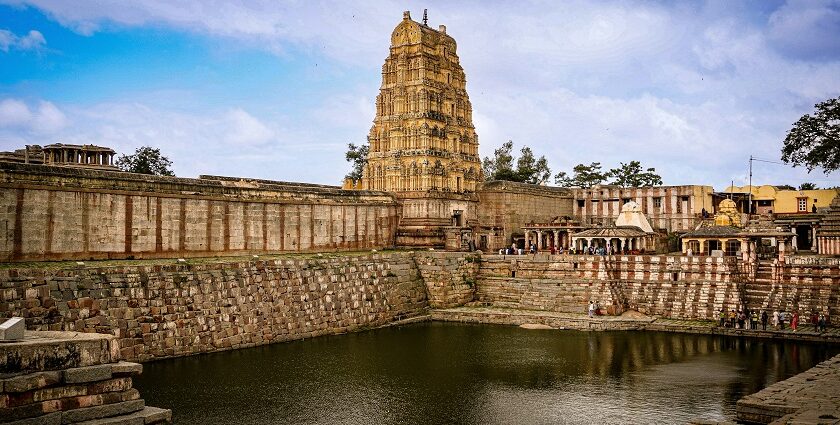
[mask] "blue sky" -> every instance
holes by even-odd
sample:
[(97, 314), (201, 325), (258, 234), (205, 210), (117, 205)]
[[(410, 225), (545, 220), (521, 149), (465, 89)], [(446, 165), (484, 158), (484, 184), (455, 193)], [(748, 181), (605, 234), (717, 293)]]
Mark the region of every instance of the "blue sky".
[[(636, 159), (660, 172), (666, 184), (710, 184), (721, 190), (731, 181), (746, 183), (748, 156), (778, 160), (786, 130), (817, 102), (840, 95), (840, 1), (729, 1), (643, 2), (639, 1), (429, 2), (370, 1), (360, 2), (270, 1), (231, 3), (203, 1), (0, 1), (0, 150), (57, 142), (108, 145), (125, 154), (142, 145), (157, 146), (174, 161), (176, 174), (187, 177), (209, 174), (337, 184), (349, 168), (343, 157), (347, 142), (364, 142), (373, 118), (381, 66), (387, 54), (390, 34), (407, 9), (417, 21), (427, 7), (430, 26), (445, 24), (458, 43), (458, 53), (466, 73), (482, 155), (488, 155), (506, 139), (546, 156), (553, 171), (569, 171), (575, 164), (598, 161), (608, 167)], [(753, 183), (840, 185), (840, 175), (757, 162)]]

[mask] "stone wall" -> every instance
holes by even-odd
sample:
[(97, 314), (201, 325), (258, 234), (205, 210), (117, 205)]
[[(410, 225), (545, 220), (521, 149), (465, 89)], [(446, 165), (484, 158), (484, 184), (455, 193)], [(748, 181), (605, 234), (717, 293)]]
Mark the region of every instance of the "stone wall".
[(0, 261), (55, 260), (76, 260), (114, 258), (159, 258), (234, 255), (274, 252), (305, 252), (368, 249), (394, 246), (398, 206), (392, 195), (378, 192), (346, 191), (330, 186), (204, 176), (200, 180), (25, 164), (0, 163)]
[(683, 319), (717, 319), (717, 309), (784, 309), (803, 313), (814, 309), (840, 315), (840, 268), (836, 265), (779, 265), (767, 272), (760, 263), (756, 276), (727, 259), (704, 257), (657, 256), (578, 256), (545, 254), (509, 256), (422, 251), (357, 255), (341, 254), (259, 261), (138, 266), (34, 268), (0, 270), (0, 316), (25, 316), (28, 329), (96, 332), (116, 335), (124, 358), (139, 361), (250, 346), (363, 329), (425, 314), (428, 308), (448, 308), (475, 304), (531, 311), (584, 315), (589, 301), (599, 301), (606, 315), (620, 314), (630, 308), (652, 316)]
[(701, 220), (701, 215), (703, 208), (711, 215), (714, 211), (712, 194), (715, 190), (710, 186), (687, 185), (683, 186), (666, 186), (627, 188), (611, 185), (597, 185), (590, 188), (574, 188), (574, 217), (585, 223), (612, 224), (624, 203), (632, 200), (639, 204), (652, 227), (670, 232), (683, 232), (694, 229)]
[(477, 282), (478, 265), (481, 260), (481, 256), (477, 254), (434, 252), (420, 252), (415, 255), (415, 259), (418, 270), (426, 285), (429, 302), (429, 306), (433, 308), (445, 308), (464, 305), (474, 299)]
[(573, 198), (572, 191), (568, 189), (504, 181), (491, 181), (481, 185), (477, 193), (480, 200), (478, 207), (478, 219), (480, 227), (477, 233), (476, 247), (493, 252), (510, 245), (513, 235), (522, 236), (523, 232), (521, 226), (528, 223), (550, 223), (554, 217), (573, 216)]
[(0, 315), (25, 317), (29, 330), (60, 330), (107, 333), (117, 336), (123, 358), (137, 361), (230, 349), (351, 331), (383, 325), (393, 321), (422, 314), (428, 306), (425, 287), (410, 253), (393, 253), (232, 263), (184, 265), (59, 269), (25, 269), (0, 271)]
[(803, 313), (817, 311), (836, 317), (840, 312), (840, 266), (833, 264), (760, 264), (754, 268), (722, 258), (671, 256), (580, 256), (539, 254), (522, 256), (482, 255), (477, 281), (476, 300), (489, 305), (559, 312), (584, 313), (590, 300), (599, 301), (609, 314), (619, 313), (626, 308), (657, 316), (690, 319), (718, 319), (718, 309), (783, 310)]
[(827, 314), (831, 317), (837, 318), (840, 313), (840, 264), (830, 260), (811, 264), (780, 263), (775, 260), (771, 264), (761, 263), (757, 266), (756, 279), (747, 283), (745, 297), (748, 304), (754, 308), (773, 310), (778, 309), (790, 312), (797, 311), (801, 314), (816, 311)]
[(729, 266), (723, 259), (706, 257), (632, 256), (615, 256), (611, 257), (556, 255), (542, 255), (510, 256), (486, 255), (482, 257), (475, 300), (486, 304), (507, 307), (571, 313), (586, 313), (589, 301), (598, 301), (607, 314), (619, 314), (627, 308), (647, 314), (668, 317), (691, 318), (715, 318), (715, 311), (720, 308), (739, 308), (740, 294), (737, 283), (733, 282)]

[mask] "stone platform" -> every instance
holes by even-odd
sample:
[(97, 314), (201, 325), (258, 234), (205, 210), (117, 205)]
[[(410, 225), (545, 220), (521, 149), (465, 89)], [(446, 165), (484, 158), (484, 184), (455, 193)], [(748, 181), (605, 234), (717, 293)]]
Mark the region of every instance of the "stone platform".
[(11, 342), (0, 342), (0, 424), (69, 424), (73, 423), (96, 424), (151, 424), (171, 422), (171, 411), (147, 406), (137, 390), (133, 388), (132, 377), (142, 373), (142, 364), (119, 361), (119, 350), (116, 337), (108, 335), (73, 332), (27, 331), (24, 339)]
[(840, 354), (798, 375), (772, 385), (754, 394), (744, 397), (737, 402), (737, 418), (739, 422), (770, 424), (795, 424), (799, 425), (840, 424)]
[(487, 307), (459, 307), (444, 309), (432, 309), (430, 315), (432, 320), (473, 323), (512, 325), (535, 324), (547, 325), (553, 328), (587, 331), (637, 330), (744, 337), (840, 344), (840, 328), (832, 327), (824, 332), (815, 332), (812, 326), (800, 326), (796, 332), (788, 328), (784, 330), (768, 330), (736, 329), (719, 327), (715, 321), (660, 318), (641, 315), (597, 316), (590, 318), (585, 314), (566, 313), (523, 309), (515, 309), (491, 306)]
[(474, 323), (516, 325), (536, 324), (545, 325), (558, 329), (566, 329), (588, 331), (623, 330), (642, 330), (656, 319), (645, 317), (597, 316), (590, 318), (584, 314), (579, 314), (491, 307), (460, 307), (447, 309), (437, 309), (430, 312), (432, 320)]

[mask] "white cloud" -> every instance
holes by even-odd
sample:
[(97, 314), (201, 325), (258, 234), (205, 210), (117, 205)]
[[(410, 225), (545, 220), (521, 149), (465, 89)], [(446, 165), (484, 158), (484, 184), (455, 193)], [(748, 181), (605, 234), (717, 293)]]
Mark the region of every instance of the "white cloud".
[(225, 119), (227, 123), (226, 134), (224, 138), (227, 142), (236, 145), (261, 145), (273, 139), (275, 136), (274, 132), (256, 118), (245, 111), (238, 108), (228, 111), (225, 115)]
[(811, 1), (794, 0), (789, 2), (773, 12), (769, 19), (768, 34), (769, 38), (782, 52), (796, 58), (835, 59), (840, 58), (840, 38), (837, 33), (840, 26), (840, 3), (835, 0)]
[(0, 103), (0, 130), (4, 129), (13, 130), (36, 135), (45, 135), (54, 134), (66, 127), (68, 121), (63, 112), (56, 107), (53, 103), (45, 101), (41, 101), (35, 106), (31, 108), (24, 102), (18, 99), (3, 99)]
[(18, 36), (8, 30), (0, 29), (0, 50), (7, 52), (13, 49), (24, 51), (30, 50), (37, 51), (43, 49), (46, 44), (46, 40), (41, 32), (34, 30), (30, 30), (25, 36)]
[(306, 112), (310, 118), (302, 120), (290, 120), (283, 117), (260, 116), (240, 108), (212, 111), (184, 111), (163, 106), (170, 103), (161, 97), (159, 105), (134, 102), (105, 102), (92, 105), (56, 105), (42, 100), (32, 107), (17, 99), (0, 99), (0, 150), (16, 149), (26, 144), (72, 143), (110, 146), (120, 153), (129, 153), (141, 146), (156, 146), (173, 161), (175, 173), (185, 177), (212, 174), (331, 184), (338, 184), (347, 167), (343, 157), (344, 141), (353, 140), (347, 133), (337, 134), (333, 128), (319, 128), (317, 118), (326, 107), (317, 107)]

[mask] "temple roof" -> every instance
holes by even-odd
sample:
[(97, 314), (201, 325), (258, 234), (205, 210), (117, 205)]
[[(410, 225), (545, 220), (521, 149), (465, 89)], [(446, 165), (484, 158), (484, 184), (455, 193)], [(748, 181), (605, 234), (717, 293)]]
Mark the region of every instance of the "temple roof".
[(840, 194), (838, 194), (832, 201), (826, 214), (820, 222), (820, 226), (817, 231), (817, 237), (840, 237)]
[(732, 237), (738, 237), (742, 230), (733, 226), (722, 226), (715, 225), (700, 227), (698, 229), (688, 232), (681, 236), (683, 238), (709, 238)]
[(594, 228), (573, 234), (572, 237), (599, 238), (618, 238), (643, 237), (648, 234), (636, 226), (611, 226), (609, 227)]

